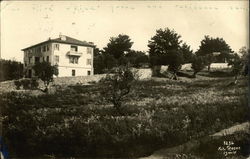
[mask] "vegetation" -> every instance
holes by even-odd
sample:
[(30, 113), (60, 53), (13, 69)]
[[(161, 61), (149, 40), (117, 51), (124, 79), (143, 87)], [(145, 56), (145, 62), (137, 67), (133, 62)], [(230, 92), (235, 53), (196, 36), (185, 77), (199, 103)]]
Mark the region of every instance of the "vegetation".
[(108, 44), (106, 45), (108, 46), (104, 48), (104, 52), (108, 54), (113, 56), (114, 58), (118, 60), (119, 59), (124, 56), (126, 52), (129, 52), (133, 44), (133, 42), (131, 42), (131, 40), (128, 35), (124, 35), (120, 34), (116, 37), (111, 37)]
[(123, 113), (121, 109), (122, 109), (122, 101), (125, 96), (130, 92), (132, 84), (135, 78), (133, 74), (130, 70), (128, 66), (120, 66), (122, 67), (118, 67), (114, 75), (108, 75), (103, 79), (99, 82), (103, 85), (102, 92), (103, 96), (107, 101), (112, 102), (118, 113), (122, 115)]
[(114, 157), (130, 157), (145, 156), (150, 154), (155, 150), (163, 146), (170, 147), (181, 144), (192, 139), (197, 139), (232, 125), (238, 122), (243, 122), (248, 120), (249, 108), (247, 105), (246, 90), (247, 81), (239, 78), (239, 85), (232, 87), (226, 87), (225, 83), (230, 82), (231, 77), (218, 78), (204, 77), (200, 76), (200, 78), (193, 80), (183, 80), (176, 81), (159, 78), (153, 78), (147, 81), (136, 81), (131, 88), (130, 93), (123, 97), (123, 104), (122, 115), (105, 99), (103, 99), (103, 84), (99, 83), (92, 85), (77, 85), (59, 88), (55, 93), (45, 94), (34, 96), (29, 93), (14, 92), (1, 94), (0, 100), (0, 104), (3, 109), (3, 116), (8, 117), (3, 121), (4, 138), (11, 155), (26, 156), (43, 155), (43, 154), (59, 156)]
[(192, 62), (191, 68), (193, 69), (194, 73), (193, 72), (193, 77), (196, 78), (196, 74), (201, 71), (205, 68), (205, 61), (204, 57), (200, 56), (194, 56)]
[(58, 75), (58, 71), (57, 66), (53, 66), (48, 62), (43, 62), (41, 63), (36, 63), (33, 67), (33, 68), (35, 71), (35, 75), (44, 82), (45, 89), (41, 91), (48, 93), (48, 89), (49, 83), (53, 81), (53, 75)]
[(6, 60), (0, 59), (0, 81), (10, 80), (19, 79), (23, 77), (23, 64), (19, 62), (10, 60)]
[[(227, 59), (230, 54), (231, 53), (233, 52), (230, 47), (225, 41), (223, 38), (214, 38), (207, 36), (205, 36), (203, 40), (202, 39), (201, 44), (197, 52), (197, 55), (204, 56), (206, 60), (206, 64), (208, 67), (208, 71), (210, 71), (210, 67), (211, 63), (216, 62), (224, 62), (226, 58)], [(217, 56), (213, 55), (214, 52), (221, 53)]]

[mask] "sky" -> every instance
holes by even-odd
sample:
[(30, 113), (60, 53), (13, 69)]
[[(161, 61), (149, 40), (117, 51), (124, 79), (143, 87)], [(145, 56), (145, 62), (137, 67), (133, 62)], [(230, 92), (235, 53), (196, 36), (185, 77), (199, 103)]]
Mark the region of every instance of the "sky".
[(23, 53), (21, 49), (52, 38), (57, 38), (60, 34), (69, 36), (84, 41), (93, 42), (97, 47), (101, 49), (106, 46), (109, 41), (110, 37), (118, 36), (118, 34), (124, 34), (128, 35), (134, 43), (132, 49), (140, 51), (148, 51), (148, 42), (155, 34), (157, 29), (166, 28), (174, 29), (177, 33), (181, 35), (181, 40), (191, 46), (191, 49), (195, 51), (199, 48), (200, 42), (206, 34), (214, 38), (218, 37), (223, 38), (231, 47), (234, 51), (238, 51), (241, 47), (245, 46), (249, 48), (249, 6), (249, 1), (94, 1), (1, 1), (1, 58), (6, 59), (13, 59), (19, 61), (23, 61)]

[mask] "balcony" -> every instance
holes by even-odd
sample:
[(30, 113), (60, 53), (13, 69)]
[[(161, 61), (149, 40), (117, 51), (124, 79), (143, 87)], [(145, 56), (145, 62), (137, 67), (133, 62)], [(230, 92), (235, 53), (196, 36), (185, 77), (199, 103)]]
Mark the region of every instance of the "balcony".
[(83, 53), (75, 51), (68, 51), (67, 54), (69, 56), (80, 56), (78, 57), (82, 56)]

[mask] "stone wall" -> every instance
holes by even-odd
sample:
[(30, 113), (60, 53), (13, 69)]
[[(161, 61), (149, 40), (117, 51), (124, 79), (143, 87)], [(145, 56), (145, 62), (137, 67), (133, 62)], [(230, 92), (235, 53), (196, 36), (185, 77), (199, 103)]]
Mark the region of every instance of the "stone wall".
[(98, 75), (84, 76), (68, 77), (61, 77), (55, 78), (53, 83), (56, 85), (68, 85), (81, 84), (85, 84), (89, 82), (97, 82), (102, 78), (106, 76), (106, 74), (100, 74)]

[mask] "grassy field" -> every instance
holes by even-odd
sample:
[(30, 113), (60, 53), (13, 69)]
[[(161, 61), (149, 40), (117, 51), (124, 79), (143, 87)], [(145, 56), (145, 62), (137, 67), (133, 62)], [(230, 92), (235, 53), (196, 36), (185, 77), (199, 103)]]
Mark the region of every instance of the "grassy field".
[(124, 98), (122, 111), (126, 114), (122, 116), (113, 108), (112, 104), (103, 99), (101, 92), (101, 87), (98, 83), (91, 85), (73, 85), (65, 87), (58, 87), (53, 93), (32, 95), (32, 91), (3, 93), (0, 98), (0, 105), (2, 106), (4, 115), (9, 116), (4, 122), (4, 130), (5, 141), (13, 155), (25, 156), (32, 155), (54, 154), (56, 156), (111, 157), (136, 157), (149, 155), (154, 151), (162, 147), (170, 147), (178, 145), (193, 139), (197, 139), (225, 128), (248, 120), (249, 109), (247, 106), (247, 78), (240, 79), (239, 84), (232, 86), (227, 85), (233, 81), (233, 77), (224, 76), (216, 77), (203, 71), (196, 79), (182, 77), (177, 81), (171, 80), (164, 78), (152, 78), (148, 80), (134, 82), (132, 89), (128, 95)]

